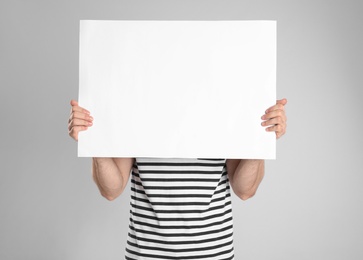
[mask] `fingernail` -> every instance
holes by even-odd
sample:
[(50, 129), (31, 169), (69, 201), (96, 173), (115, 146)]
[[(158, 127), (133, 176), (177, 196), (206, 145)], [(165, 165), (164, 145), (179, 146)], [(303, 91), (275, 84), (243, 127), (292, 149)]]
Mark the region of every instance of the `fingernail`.
[(93, 123), (92, 122), (88, 122), (88, 124), (90, 127)]
[(91, 116), (89, 116), (89, 119), (93, 120), (93, 117)]
[(261, 115), (261, 119), (264, 119), (265, 118), (264, 114), (262, 117)]

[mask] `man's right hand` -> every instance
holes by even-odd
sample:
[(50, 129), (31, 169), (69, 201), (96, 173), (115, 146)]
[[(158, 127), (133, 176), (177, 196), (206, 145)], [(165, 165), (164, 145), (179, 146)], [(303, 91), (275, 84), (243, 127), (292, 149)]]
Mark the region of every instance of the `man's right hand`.
[(91, 116), (89, 111), (79, 106), (77, 101), (73, 100), (70, 101), (71, 109), (70, 116), (68, 122), (68, 130), (69, 134), (74, 140), (78, 141), (78, 135), (79, 131), (83, 131), (88, 129), (88, 127), (92, 126), (93, 117)]

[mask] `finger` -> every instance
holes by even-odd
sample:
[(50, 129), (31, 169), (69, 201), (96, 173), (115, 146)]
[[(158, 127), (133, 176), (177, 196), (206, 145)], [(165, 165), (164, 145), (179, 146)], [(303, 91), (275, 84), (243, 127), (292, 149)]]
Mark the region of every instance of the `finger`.
[(279, 125), (274, 125), (276, 126), (272, 126), (265, 129), (265, 130), (269, 132), (273, 132), (274, 131), (276, 135), (276, 139), (280, 138), (281, 136), (285, 134), (286, 130), (287, 129), (283, 128)]
[(84, 112), (90, 114), (90, 112), (86, 109), (82, 107), (79, 106), (77, 101), (75, 100), (71, 100), (70, 103), (72, 107), (71, 111), (75, 111)]
[(283, 126), (284, 124), (284, 122), (282, 118), (280, 117), (276, 117), (274, 118), (273, 118), (269, 120), (265, 121), (260, 124), (263, 126), (269, 126), (279, 124)]
[(79, 106), (77, 101), (73, 100), (71, 100), (72, 111), (77, 111), (84, 112), (90, 114), (90, 112), (86, 109), (82, 107)]
[(275, 126), (268, 127), (265, 129), (266, 131), (271, 132), (273, 131), (278, 132), (282, 132), (284, 130), (282, 126), (280, 125), (273, 125)]
[(284, 98), (280, 100), (278, 100), (276, 101), (276, 105), (270, 107), (266, 110), (266, 114), (267, 113), (274, 110), (279, 109), (284, 110), (285, 108), (283, 107), (287, 104), (287, 100), (288, 99)]
[(88, 127), (93, 125), (94, 124), (90, 121), (85, 120), (76, 118), (75, 118), (71, 120), (70, 121), (68, 125), (68, 128), (71, 129), (72, 127), (79, 126), (86, 126)]
[(69, 117), (68, 122), (69, 123), (75, 119), (80, 119), (84, 120), (88, 122), (92, 122), (93, 121), (93, 117), (87, 114), (82, 112), (74, 111), (73, 113), (72, 111)]
[(280, 100), (278, 100), (277, 99), (276, 104), (280, 104), (285, 105), (287, 104), (287, 100), (288, 99), (284, 98)]
[(76, 126), (74, 127), (69, 130), (69, 134), (74, 140), (78, 141), (78, 134), (80, 131), (84, 131), (88, 129), (88, 127), (84, 126)]
[(86, 113), (81, 112), (77, 111), (73, 111), (75, 112), (72, 112), (70, 118), (73, 118), (71, 119), (75, 118), (82, 119), (88, 121), (93, 121), (93, 117), (89, 115)]
[(83, 113), (90, 115), (90, 112), (87, 110), (79, 106), (72, 106), (71, 108), (71, 112), (77, 112), (75, 111)]
[(281, 117), (283, 120), (284, 121), (286, 120), (286, 116), (285, 111), (281, 110), (275, 110), (273, 111), (268, 113), (260, 117), (262, 118), (260, 119), (267, 120), (277, 117)]
[(266, 113), (276, 110), (285, 110), (285, 109), (284, 105), (279, 103), (280, 104), (277, 104), (268, 108), (265, 112)]

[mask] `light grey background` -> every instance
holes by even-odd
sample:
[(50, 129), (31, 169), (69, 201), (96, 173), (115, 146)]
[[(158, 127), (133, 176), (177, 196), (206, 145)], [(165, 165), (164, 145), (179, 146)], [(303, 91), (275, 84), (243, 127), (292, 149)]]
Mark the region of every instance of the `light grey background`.
[(288, 98), (287, 110), (288, 120), (287, 134), (277, 142), (277, 161), (267, 161), (265, 178), (255, 197), (245, 202), (233, 197), (236, 259), (253, 260), (278, 259), (363, 259), (363, 182), (362, 173), (363, 151), (362, 124), (363, 24), (363, 1), (242, 1), (157, 0), (107, 1), (0, 0), (0, 84), (1, 146), (0, 213), (0, 259), (122, 259), (127, 235), (129, 204), (129, 189), (117, 200), (110, 202), (101, 197), (91, 178), (91, 159), (77, 157), (77, 144), (68, 136), (67, 123), (70, 109), (69, 100), (78, 98), (78, 41), (79, 19), (152, 19), (197, 20), (210, 19), (277, 20), (278, 35), (277, 72), (277, 96)]

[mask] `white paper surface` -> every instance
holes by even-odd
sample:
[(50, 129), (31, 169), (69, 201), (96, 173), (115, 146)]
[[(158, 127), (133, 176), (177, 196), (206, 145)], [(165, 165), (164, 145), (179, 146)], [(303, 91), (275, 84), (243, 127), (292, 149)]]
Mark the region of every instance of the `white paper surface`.
[(79, 133), (78, 157), (146, 157), (177, 158), (236, 158), (275, 159), (276, 144), (275, 133), (266, 131), (261, 125), (261, 117), (267, 108), (275, 104), (276, 100), (276, 21), (125, 21), (80, 21), (80, 60), (79, 105), (89, 110), (94, 118), (93, 126)]

